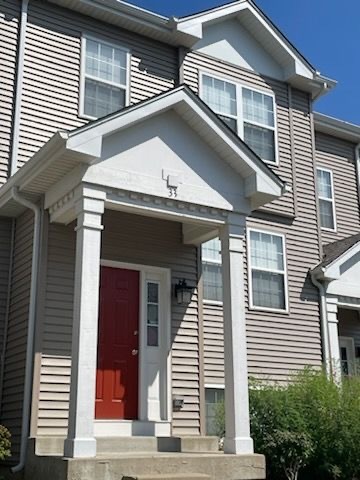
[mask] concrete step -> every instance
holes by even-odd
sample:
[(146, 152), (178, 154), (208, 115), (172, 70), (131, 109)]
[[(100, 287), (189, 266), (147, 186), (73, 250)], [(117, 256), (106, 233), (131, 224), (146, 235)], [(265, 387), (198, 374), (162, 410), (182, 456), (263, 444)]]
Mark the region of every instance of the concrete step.
[(158, 452), (158, 443), (156, 437), (142, 437), (97, 437), (97, 454), (102, 455), (118, 453), (154, 452)]
[(215, 453), (219, 451), (219, 442), (217, 437), (213, 437), (187, 436), (178, 437), (158, 438), (158, 452), (171, 452), (194, 453)]
[(146, 454), (140, 453), (128, 454), (124, 453), (96, 457), (89, 459), (65, 459), (60, 457), (42, 456), (28, 456), (25, 473), (25, 480), (77, 480), (81, 479), (92, 480), (122, 480), (126, 477), (139, 480), (265, 480), (265, 458), (261, 455), (235, 455), (217, 454), (151, 453)]
[(124, 476), (122, 480), (211, 480), (211, 476), (204, 474), (177, 474), (162, 474), (142, 475), (128, 476)]

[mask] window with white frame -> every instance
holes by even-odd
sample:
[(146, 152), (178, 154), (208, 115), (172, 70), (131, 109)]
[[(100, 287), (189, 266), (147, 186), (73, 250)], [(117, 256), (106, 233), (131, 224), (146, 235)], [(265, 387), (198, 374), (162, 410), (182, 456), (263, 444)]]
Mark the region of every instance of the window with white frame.
[(129, 55), (128, 51), (117, 46), (97, 39), (87, 37), (83, 37), (83, 50), (82, 87), (81, 114), (93, 118), (99, 118), (114, 112), (126, 106), (128, 93), (128, 73)]
[(287, 289), (286, 268), (285, 243), (283, 235), (250, 229), (249, 234), (249, 269), (250, 307), (257, 308), (287, 311)]
[(221, 241), (217, 238), (207, 242), (202, 245), (202, 263), (203, 281), (204, 299), (209, 301), (222, 302), (222, 284), (221, 261)]
[(320, 220), (321, 228), (331, 230), (336, 230), (335, 215), (335, 204), (334, 197), (333, 178), (332, 171), (327, 169), (321, 168), (317, 168), (317, 181), (319, 202), (320, 214)]
[(201, 76), (201, 94), (202, 98), (222, 119), (235, 132), (264, 160), (271, 163), (277, 163), (277, 159), (275, 107), (274, 97), (259, 91), (203, 73)]
[(219, 426), (217, 421), (217, 417), (222, 404), (224, 403), (224, 388), (217, 388), (206, 388), (205, 391), (206, 422), (206, 434), (212, 436), (216, 436), (220, 434), (219, 430)]

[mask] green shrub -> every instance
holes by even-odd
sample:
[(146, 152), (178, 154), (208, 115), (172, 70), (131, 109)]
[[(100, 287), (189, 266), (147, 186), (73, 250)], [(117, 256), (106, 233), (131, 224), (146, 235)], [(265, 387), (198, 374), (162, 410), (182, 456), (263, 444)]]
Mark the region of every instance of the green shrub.
[(2, 461), (11, 456), (11, 435), (7, 428), (1, 425), (0, 426), (0, 460)]
[[(250, 404), (251, 432), (257, 452), (265, 454), (267, 459), (268, 480), (295, 480), (298, 476), (300, 480), (360, 480), (360, 377), (344, 378), (341, 387), (327, 378), (324, 372), (307, 369), (292, 379), (291, 384), (284, 386), (253, 382), (250, 389)], [(218, 432), (224, 432), (224, 405), (218, 407)]]

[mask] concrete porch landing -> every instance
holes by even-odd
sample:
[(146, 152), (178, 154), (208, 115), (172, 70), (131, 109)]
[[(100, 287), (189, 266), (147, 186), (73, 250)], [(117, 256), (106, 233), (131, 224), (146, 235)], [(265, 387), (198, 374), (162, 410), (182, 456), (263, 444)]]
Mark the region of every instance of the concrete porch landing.
[(67, 459), (59, 457), (47, 456), (40, 457), (33, 455), (27, 462), (24, 479), (29, 480), (159, 480), (265, 480), (265, 458), (261, 455), (227, 455), (220, 453), (191, 454), (187, 453), (162, 453), (128, 453), (99, 456), (93, 459)]

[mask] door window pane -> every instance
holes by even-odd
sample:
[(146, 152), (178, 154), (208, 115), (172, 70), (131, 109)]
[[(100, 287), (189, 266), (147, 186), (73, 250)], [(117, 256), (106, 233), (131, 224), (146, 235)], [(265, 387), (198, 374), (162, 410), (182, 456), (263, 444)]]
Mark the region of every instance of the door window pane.
[(155, 282), (147, 282), (147, 345), (153, 347), (159, 346), (159, 315), (160, 311), (159, 298), (159, 284)]

